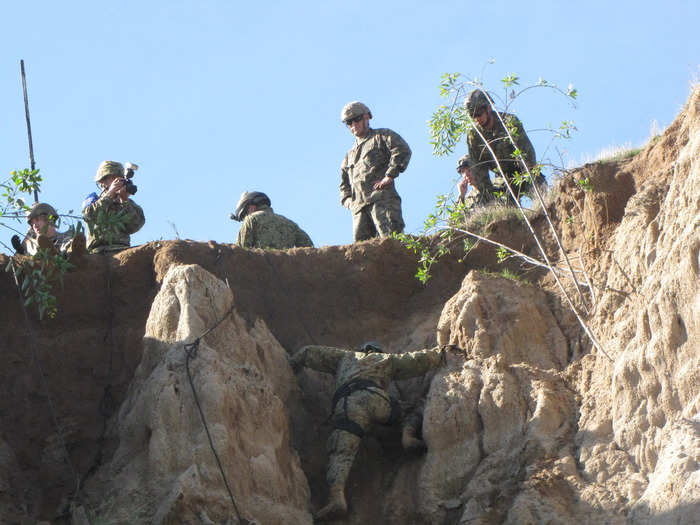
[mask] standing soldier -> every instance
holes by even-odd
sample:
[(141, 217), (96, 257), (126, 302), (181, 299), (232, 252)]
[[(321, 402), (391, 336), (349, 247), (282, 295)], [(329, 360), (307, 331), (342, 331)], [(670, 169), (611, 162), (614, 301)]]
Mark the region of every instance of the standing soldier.
[(238, 236), (237, 245), (246, 248), (260, 248), (287, 249), (297, 247), (313, 247), (313, 243), (308, 235), (293, 221), (281, 215), (274, 213), (269, 197), (263, 192), (245, 192), (241, 195), (234, 214), (230, 214), (233, 220), (243, 221)]
[[(292, 368), (296, 371), (302, 366), (335, 375), (336, 390), (332, 402), (332, 420), (334, 428), (328, 440), (327, 447), (330, 456), (326, 476), (329, 487), (328, 503), (316, 515), (316, 519), (325, 519), (345, 514), (347, 510), (344, 488), (362, 438), (371, 424), (393, 424), (401, 421), (401, 410), (397, 400), (391, 397), (386, 391), (392, 379), (404, 379), (419, 376), (439, 366), (443, 361), (445, 348), (438, 347), (426, 350), (394, 354), (384, 353), (377, 343), (366, 343), (357, 351), (325, 346), (304, 346), (290, 358)], [(405, 449), (421, 448), (425, 444), (415, 435), (422, 424), (413, 418), (404, 421), (402, 443)]]
[[(467, 144), (471, 161), (470, 173), (471, 183), (481, 195), (477, 200), (483, 202), (492, 199), (494, 191), (507, 191), (503, 177), (507, 179), (517, 196), (527, 193), (532, 187), (531, 181), (523, 180), (519, 185), (516, 181), (516, 171), (524, 176), (526, 171), (521, 162), (513, 156), (517, 147), (527, 167), (535, 178), (536, 185), (546, 185), (545, 177), (540, 173), (535, 174), (536, 160), (535, 151), (519, 119), (514, 115), (506, 113), (497, 113), (492, 110), (490, 97), (480, 89), (474, 89), (465, 101), (465, 107), (476, 125), (467, 133)], [(488, 174), (489, 169), (497, 173), (492, 185)], [(514, 145), (508, 136), (508, 130), (513, 139)], [(498, 174), (498, 163), (503, 173)], [(493, 150), (494, 155), (489, 151), (489, 147)]]
[(407, 143), (396, 133), (389, 129), (371, 129), (368, 121), (373, 117), (368, 107), (360, 102), (350, 102), (342, 109), (341, 118), (356, 138), (354, 146), (346, 154), (341, 166), (341, 204), (352, 212), (354, 241), (360, 241), (376, 237), (388, 237), (393, 232), (403, 232), (404, 226), (401, 209), (401, 199), (396, 190), (394, 181), (406, 168), (411, 156), (411, 151)]
[(84, 206), (82, 213), (88, 228), (88, 243), (87, 247), (90, 253), (115, 253), (130, 247), (130, 235), (138, 231), (145, 223), (145, 218), (142, 208), (129, 198), (136, 190), (134, 185), (127, 179), (124, 167), (121, 163), (113, 161), (104, 161), (99, 165), (95, 178), (96, 182), (102, 191), (97, 200)]

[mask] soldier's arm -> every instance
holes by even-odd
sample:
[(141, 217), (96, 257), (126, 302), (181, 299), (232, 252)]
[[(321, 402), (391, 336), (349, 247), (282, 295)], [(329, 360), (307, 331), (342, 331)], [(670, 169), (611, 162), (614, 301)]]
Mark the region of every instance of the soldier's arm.
[(244, 248), (249, 248), (253, 247), (255, 243), (253, 227), (252, 229), (251, 224), (250, 217), (246, 217), (243, 222), (239, 230), (237, 241), (238, 245)]
[(84, 219), (88, 222), (95, 222), (98, 212), (103, 209), (108, 209), (116, 202), (113, 198), (103, 195), (94, 202), (83, 209), (82, 214)]
[(290, 359), (290, 363), (293, 369), (297, 370), (301, 367), (307, 367), (322, 372), (334, 374), (341, 359), (347, 356), (351, 351), (345, 350), (340, 348), (314, 345), (301, 347)]
[(536, 156), (534, 148), (522, 125), (521, 121), (515, 115), (510, 115), (506, 123), (513, 137), (516, 146), (522, 153), (523, 158), (528, 168), (534, 167), (536, 160)]
[(349, 181), (349, 176), (347, 166), (347, 155), (346, 157), (341, 165), (341, 172), (340, 195), (340, 199), (341, 205), (347, 208), (350, 208), (349, 201), (352, 197), (352, 193), (351, 188)]
[(491, 155), (487, 148), (485, 147), (484, 142), (475, 129), (470, 129), (467, 134), (467, 143), (469, 155), (473, 164), (473, 168), (477, 168), (486, 160), (491, 160)]
[(435, 348), (412, 352), (397, 354), (392, 354), (393, 375), (393, 379), (405, 379), (422, 375), (432, 369), (439, 367), (443, 361), (443, 349), (436, 347)]
[(141, 229), (145, 223), (145, 216), (141, 207), (130, 199), (123, 202), (121, 208), (123, 211), (125, 219), (124, 224), (124, 233), (131, 234), (135, 233)]
[(387, 132), (384, 136), (385, 142), (389, 150), (391, 155), (385, 175), (394, 178), (398, 177), (400, 173), (404, 172), (408, 165), (412, 153), (410, 148), (403, 138), (399, 135), (391, 130), (387, 130)]

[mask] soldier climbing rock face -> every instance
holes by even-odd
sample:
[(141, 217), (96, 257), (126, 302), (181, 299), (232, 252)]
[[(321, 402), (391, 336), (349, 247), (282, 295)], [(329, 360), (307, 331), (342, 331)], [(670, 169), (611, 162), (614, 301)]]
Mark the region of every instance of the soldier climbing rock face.
[[(468, 208), (494, 200), (496, 191), (509, 194), (504, 179), (509, 183), (518, 197), (532, 190), (532, 183), (526, 180), (518, 184), (516, 173), (526, 174), (526, 169), (533, 170), (536, 165), (535, 150), (520, 121), (516, 116), (508, 113), (498, 113), (493, 110), (491, 97), (480, 89), (474, 89), (465, 100), (465, 108), (476, 125), (467, 132), (467, 144), (469, 153), (471, 184), (473, 188), (465, 200)], [(535, 175), (535, 184), (540, 185), (547, 185), (543, 174), (539, 173)], [(525, 166), (513, 156), (517, 148), (521, 153)], [(496, 174), (492, 183), (489, 175), (489, 170)], [(499, 166), (502, 172), (498, 174)]]
[(298, 247), (313, 247), (313, 243), (308, 235), (293, 221), (272, 211), (270, 198), (264, 193), (256, 191), (252, 192), (244, 192), (241, 196), (236, 207), (236, 211), (230, 215), (230, 219), (244, 222), (239, 231), (237, 245), (246, 248), (283, 249)]
[(355, 137), (355, 143), (345, 156), (341, 166), (341, 181), (340, 186), (341, 204), (353, 213), (353, 236), (355, 242), (377, 237), (388, 237), (394, 232), (402, 232), (404, 228), (401, 206), (401, 200), (395, 188), (395, 179), (407, 168), (411, 155), (411, 151), (407, 143), (396, 133), (389, 129), (372, 129), (369, 124), (372, 114), (365, 104), (355, 101), (345, 105), (341, 112), (341, 120)]
[[(362, 438), (372, 424), (396, 424), (402, 421), (401, 409), (397, 401), (388, 394), (387, 389), (392, 380), (405, 379), (422, 375), (432, 369), (439, 367), (444, 361), (446, 346), (419, 351), (393, 354), (383, 352), (378, 343), (366, 343), (358, 351), (324, 346), (304, 346), (289, 359), (293, 370), (297, 371), (302, 367), (308, 367), (318, 371), (334, 374), (336, 388), (332, 403), (332, 420), (334, 428), (328, 440), (329, 461), (326, 476), (329, 487), (328, 503), (316, 515), (316, 519), (329, 519), (346, 513), (345, 485)], [(424, 442), (416, 436), (423, 420), (410, 417), (403, 420), (402, 443), (405, 449), (424, 448)]]

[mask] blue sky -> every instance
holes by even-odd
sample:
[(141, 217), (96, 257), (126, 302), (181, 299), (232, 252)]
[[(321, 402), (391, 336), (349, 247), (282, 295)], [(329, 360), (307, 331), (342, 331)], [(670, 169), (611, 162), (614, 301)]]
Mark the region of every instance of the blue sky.
[[(54, 204), (61, 213), (78, 209), (85, 195), (95, 190), (93, 177), (99, 162), (106, 159), (139, 163), (136, 200), (146, 211), (147, 225), (131, 239), (133, 244), (178, 236), (201, 241), (235, 242), (239, 224), (227, 218), (243, 190), (266, 191), (276, 211), (298, 222), (319, 246), (352, 242), (351, 214), (339, 205), (339, 165), (354, 139), (339, 119), (340, 108), (350, 100), (363, 100), (373, 111), (372, 127), (389, 127), (403, 136), (414, 151), (408, 170), (396, 180), (408, 232), (419, 232), (438, 195), (454, 189), (456, 159), (466, 151), (463, 143), (450, 158), (433, 157), (426, 123), (441, 101), (437, 87), (442, 73), (457, 71), (484, 79), (488, 88), (499, 90), (499, 78), (516, 72), (525, 84), (544, 78), (565, 88), (571, 82), (579, 91), (578, 109), (572, 110), (563, 99), (541, 90), (516, 101), (514, 108), (528, 130), (573, 120), (580, 131), (560, 147), (574, 164), (612, 145), (639, 145), (649, 138), (652, 120), (667, 127), (681, 109), (700, 70), (700, 2), (673, 0), (665, 2), (472, 2), (468, 1), (244, 2), (197, 0), (94, 2), (2, 2), (0, 42), (0, 175), (29, 165), (18, 60), (26, 62), (36, 162), (45, 178), (40, 200)], [(539, 156), (551, 140), (547, 133), (530, 133)], [(0, 241), (9, 244), (10, 233), (1, 228)]]

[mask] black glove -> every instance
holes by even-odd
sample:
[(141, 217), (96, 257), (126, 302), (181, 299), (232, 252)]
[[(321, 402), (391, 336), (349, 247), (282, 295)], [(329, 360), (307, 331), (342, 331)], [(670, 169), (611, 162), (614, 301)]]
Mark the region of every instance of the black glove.
[(26, 251), (20, 240), (19, 235), (15, 235), (11, 237), (11, 243), (17, 254), (25, 255)]

